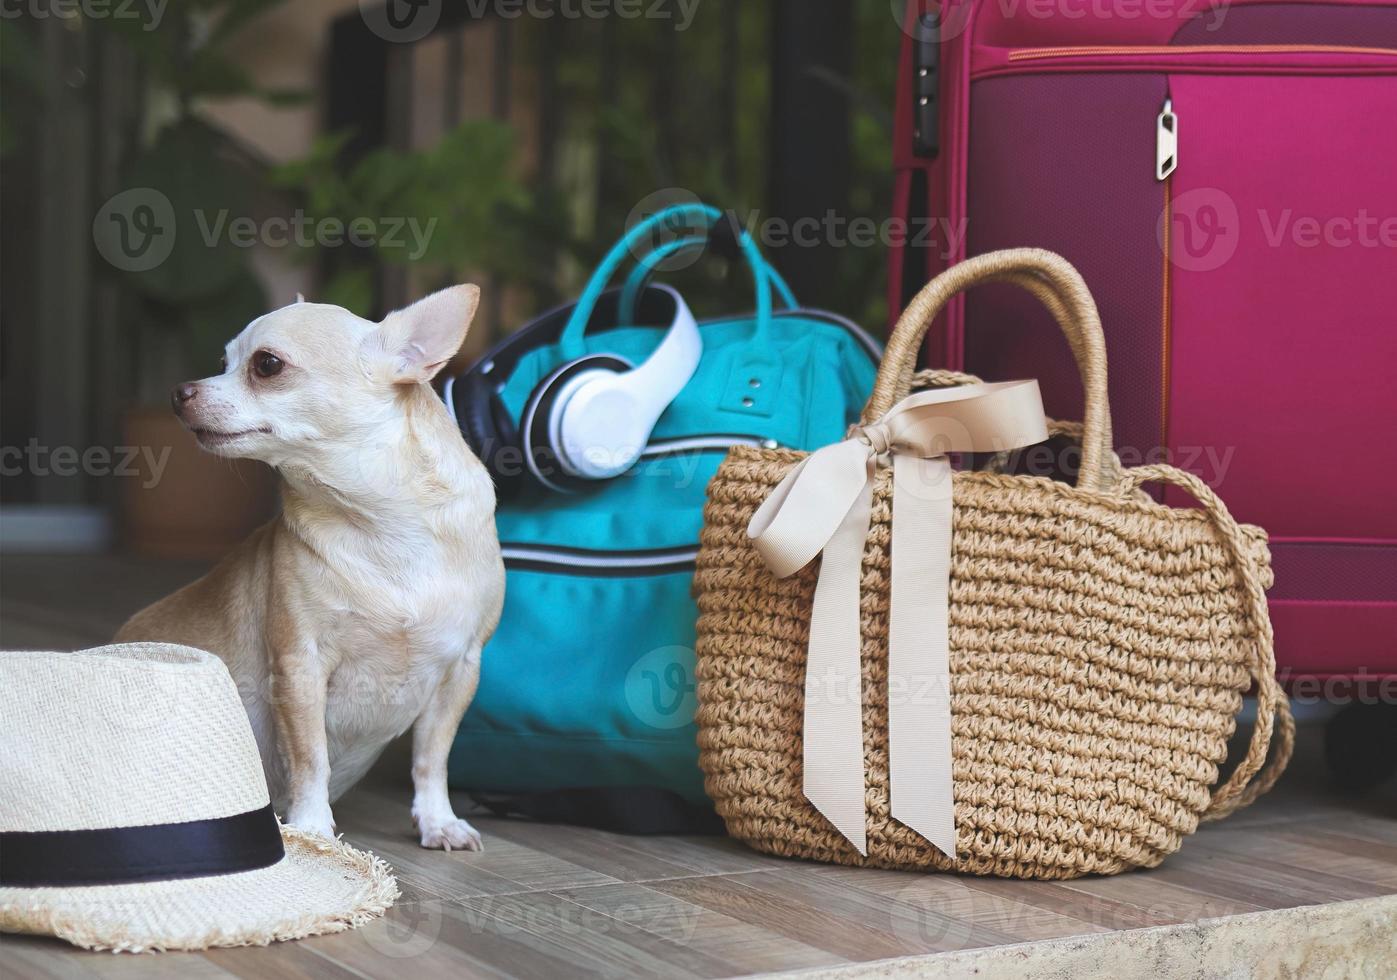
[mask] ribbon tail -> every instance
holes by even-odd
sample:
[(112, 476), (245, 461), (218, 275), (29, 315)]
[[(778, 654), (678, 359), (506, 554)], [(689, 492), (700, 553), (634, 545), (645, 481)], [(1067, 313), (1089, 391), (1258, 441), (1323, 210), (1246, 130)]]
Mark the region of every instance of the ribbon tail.
[(889, 628), (889, 762), (892, 817), (918, 833), (950, 859), (956, 856), (952, 765), (949, 652), (949, 587), (952, 526), (952, 473), (948, 459), (895, 455), (891, 549), (891, 604)]
[(805, 686), (803, 755), (804, 795), (863, 856), (867, 856), (861, 678), (860, 585), (862, 559), (871, 516), (873, 481), (869, 478), (825, 547), (812, 608)]

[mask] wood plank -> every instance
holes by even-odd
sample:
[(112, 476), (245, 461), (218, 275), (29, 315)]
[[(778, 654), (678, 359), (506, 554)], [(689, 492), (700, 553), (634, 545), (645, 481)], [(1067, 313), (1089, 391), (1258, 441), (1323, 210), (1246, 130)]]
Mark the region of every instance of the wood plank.
[(1368, 862), (1397, 868), (1397, 820), (1390, 824), (1393, 834), (1392, 843), (1386, 843), (1349, 833), (1349, 827), (1341, 825), (1336, 833), (1323, 825), (1317, 826), (1308, 826), (1294, 834), (1282, 835), (1286, 839), (1299, 836), (1312, 846), (1343, 854), (1362, 854)]
[(1309, 825), (1257, 834), (1244, 830), (1216, 833), (1198, 841), (1198, 845), (1256, 867), (1272, 869), (1278, 862), (1278, 856), (1283, 855), (1284, 864), (1297, 872), (1347, 880), (1356, 884), (1372, 886), (1387, 894), (1397, 891), (1397, 860), (1375, 860), (1372, 848), (1382, 845), (1365, 845), (1356, 839), (1347, 837), (1347, 845), (1316, 846), (1308, 833)]
[(793, 940), (851, 960), (867, 960), (1010, 941), (1007, 937), (970, 924), (957, 922), (939, 910), (842, 889), (831, 889), (827, 883), (808, 877), (771, 872), (754, 872), (742, 875), (677, 879), (650, 883), (650, 887), (720, 913), (755, 924)]
[(460, 900), (469, 920), (485, 931), (502, 930), (507, 934), (532, 937), (566, 945), (572, 970), (607, 976), (721, 977), (732, 974), (731, 964), (712, 954), (674, 941), (646, 929), (647, 917), (630, 911), (617, 917), (552, 894), (535, 892), (508, 896), (489, 896)]
[(312, 946), (303, 941), (280, 943), (265, 947), (225, 948), (202, 951), (198, 956), (221, 969), (225, 974), (245, 980), (361, 980), (362, 974), (319, 955)]
[(500, 819), (469, 815), (484, 837), (484, 852), (445, 852), (421, 848), (410, 819), (409, 796), (391, 800), (372, 785), (359, 785), (334, 805), (339, 828), (351, 842), (374, 851), (388, 861), (401, 876), (438, 895), (455, 898), (613, 883), (619, 879), (554, 856), (545, 849), (518, 844), (507, 835), (498, 833)]
[(580, 905), (626, 921), (638, 921), (643, 928), (682, 945), (716, 954), (738, 974), (827, 966), (848, 962), (844, 958), (794, 940), (756, 924), (697, 905), (644, 884), (627, 883), (559, 892), (560, 896)]
[(1099, 927), (1068, 915), (1056, 908), (1031, 905), (1008, 896), (970, 888), (967, 877), (829, 866), (820, 868), (814, 873), (822, 882), (835, 882), (840, 889), (860, 889), (890, 900), (903, 902), (927, 915), (938, 913), (955, 926), (928, 917), (928, 932), (934, 925), (944, 929), (943, 940), (935, 945), (942, 949), (958, 948), (956, 939), (969, 939), (982, 931), (1007, 937), (1010, 941), (1027, 942), (1099, 931)]
[(565, 966), (564, 949), (541, 951), (522, 945), (513, 947), (483, 932), (464, 919), (464, 911), (445, 900), (398, 903), (381, 918), (349, 932), (307, 939), (300, 943), (334, 966), (368, 978), (412, 976), (413, 980), (455, 980), (459, 978), (523, 976), (544, 976), (549, 969), (558, 970)]
[(684, 838), (626, 835), (559, 824), (547, 824), (521, 820), (495, 820), (490, 823), (498, 837), (547, 853), (581, 867), (599, 871), (623, 882), (739, 872), (790, 865), (788, 861), (767, 857), (744, 847), (740, 843), (724, 837), (696, 837)]
[(725, 963), (628, 923), (547, 893), (536, 892), (505, 896), (483, 896), (461, 900), (397, 905), (385, 918), (348, 933), (303, 941), (335, 965), (375, 977), (398, 974), (408, 968), (415, 978), (501, 977), (552, 978), (563, 976), (717, 976), (727, 972)]
[(29, 980), (163, 980), (224, 980), (232, 975), (217, 965), (202, 959), (200, 953), (119, 954), (81, 949), (55, 937), (0, 935), (0, 976), (25, 978)]
[(1226, 898), (1207, 894), (1162, 879), (1153, 869), (1142, 869), (1110, 877), (1087, 877), (1060, 883), (1058, 887), (1092, 896), (1104, 902), (1103, 913), (1093, 924), (1102, 931), (1112, 931), (1119, 928), (1112, 913), (1115, 909), (1125, 906), (1137, 908), (1150, 920), (1161, 924), (1173, 924), (1265, 910), (1262, 906), (1234, 898)]
[(99, 973), (88, 967), (92, 956), (84, 957), (68, 944), (53, 938), (4, 934), (0, 938), (0, 975), (26, 978), (26, 980), (88, 980), (100, 977)]
[(1304, 905), (1337, 902), (1386, 894), (1386, 889), (1333, 875), (1310, 871), (1299, 871), (1278, 861), (1254, 861), (1231, 856), (1202, 847), (1185, 848), (1150, 873), (1164, 881), (1206, 894), (1253, 904), (1265, 909), (1289, 908)]

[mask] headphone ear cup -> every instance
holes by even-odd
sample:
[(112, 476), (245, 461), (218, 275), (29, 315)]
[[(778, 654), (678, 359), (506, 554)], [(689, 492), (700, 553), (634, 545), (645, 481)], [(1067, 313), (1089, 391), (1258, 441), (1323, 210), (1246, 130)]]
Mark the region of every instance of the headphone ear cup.
[(630, 363), (616, 356), (599, 354), (581, 358), (563, 365), (546, 377), (532, 392), (522, 415), (518, 435), (526, 469), (545, 487), (559, 492), (570, 493), (579, 492), (595, 482), (569, 474), (562, 465), (558, 447), (554, 445), (550, 434), (554, 414), (558, 407), (558, 397), (566, 385), (583, 372), (603, 370), (619, 374), (633, 369)]

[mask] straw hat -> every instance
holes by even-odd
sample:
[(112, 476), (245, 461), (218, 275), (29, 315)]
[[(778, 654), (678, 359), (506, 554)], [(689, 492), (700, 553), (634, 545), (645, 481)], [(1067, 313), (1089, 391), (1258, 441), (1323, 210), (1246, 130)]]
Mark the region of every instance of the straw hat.
[(196, 649), (167, 644), (133, 643), (71, 653), (0, 652), (0, 930), (52, 934), (86, 948), (128, 951), (255, 945), (351, 928), (382, 914), (398, 895), (396, 881), (382, 860), (343, 843), (280, 825), (272, 812), (257, 745), (233, 680), (220, 659)]

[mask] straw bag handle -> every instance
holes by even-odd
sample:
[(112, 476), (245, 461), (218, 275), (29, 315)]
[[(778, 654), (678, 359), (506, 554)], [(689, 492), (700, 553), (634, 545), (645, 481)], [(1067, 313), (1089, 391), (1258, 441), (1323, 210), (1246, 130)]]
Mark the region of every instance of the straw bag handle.
[(1164, 464), (1126, 469), (1115, 489), (1124, 497), (1149, 482), (1169, 483), (1188, 492), (1198, 501), (1229, 546), (1240, 581), (1248, 615), (1257, 631), (1254, 654), (1247, 666), (1256, 687), (1257, 715), (1247, 752), (1226, 781), (1215, 790), (1203, 820), (1216, 820), (1248, 805), (1271, 788), (1288, 763), (1293, 748), (1294, 722), (1286, 695), (1276, 679), (1273, 633), (1258, 564), (1247, 552), (1242, 529), (1210, 487), (1194, 474)]
[(1089, 490), (1109, 490), (1113, 469), (1109, 466), (1111, 443), (1104, 339), (1096, 306), (1079, 274), (1065, 259), (1047, 250), (1022, 248), (993, 252), (961, 261), (936, 277), (913, 298), (897, 322), (889, 338), (872, 394), (861, 416), (865, 425), (877, 420), (909, 393), (924, 334), (952, 297), (969, 287), (992, 282), (1007, 282), (1029, 291), (1052, 313), (1067, 339), (1080, 370), (1085, 396), (1082, 460), (1076, 486)]

